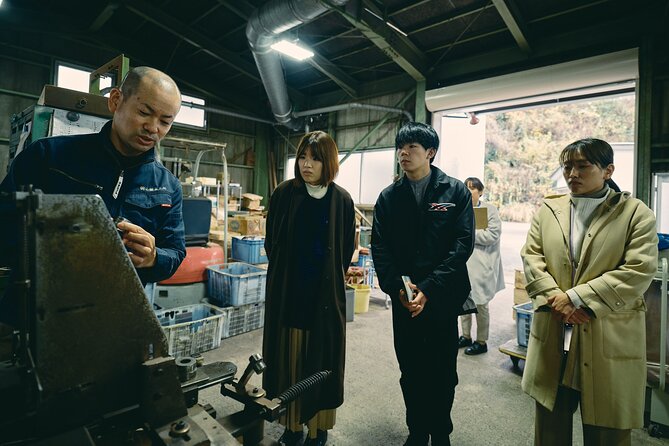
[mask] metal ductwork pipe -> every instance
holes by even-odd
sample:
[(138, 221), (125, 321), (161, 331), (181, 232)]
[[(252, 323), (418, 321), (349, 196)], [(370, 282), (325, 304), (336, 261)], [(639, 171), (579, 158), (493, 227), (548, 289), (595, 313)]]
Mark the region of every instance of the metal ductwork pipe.
[[(276, 36), (291, 29), (300, 24), (308, 22), (329, 10), (330, 6), (319, 0), (273, 0), (255, 11), (249, 20), (246, 29), (247, 38), (261, 78), (269, 99), (272, 110), (277, 122), (293, 130), (299, 130), (302, 126), (301, 120), (296, 119), (293, 115), (293, 108), (289, 97), (279, 54), (271, 49), (270, 45), (274, 43)], [(330, 3), (342, 7), (349, 0), (335, 0)]]
[(311, 116), (319, 114), (351, 109), (363, 109), (383, 111), (391, 113), (403, 114), (409, 121), (413, 121), (413, 115), (404, 109), (398, 108), (371, 104), (353, 103), (347, 103), (333, 106), (325, 107), (293, 113), (295, 117)]

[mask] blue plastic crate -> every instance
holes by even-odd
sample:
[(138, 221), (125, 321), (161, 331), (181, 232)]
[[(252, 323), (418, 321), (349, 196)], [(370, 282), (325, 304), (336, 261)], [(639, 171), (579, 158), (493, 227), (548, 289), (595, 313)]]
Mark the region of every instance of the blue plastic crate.
[(517, 333), (517, 344), (527, 348), (530, 334), (532, 318), (534, 311), (532, 302), (528, 302), (513, 307), (516, 313)]
[(268, 260), (264, 246), (264, 238), (260, 238), (256, 237), (252, 238), (238, 238), (236, 237), (232, 239), (232, 258), (239, 261), (252, 264), (267, 263)]
[(208, 295), (211, 302), (219, 306), (237, 306), (265, 301), (265, 293), (267, 270), (249, 264), (238, 262), (211, 266), (207, 267), (208, 281), (207, 280)]
[(175, 357), (189, 356), (219, 347), (223, 333), (225, 311), (212, 305), (204, 304), (198, 304), (157, 311), (155, 313), (162, 327), (168, 342), (168, 353)]

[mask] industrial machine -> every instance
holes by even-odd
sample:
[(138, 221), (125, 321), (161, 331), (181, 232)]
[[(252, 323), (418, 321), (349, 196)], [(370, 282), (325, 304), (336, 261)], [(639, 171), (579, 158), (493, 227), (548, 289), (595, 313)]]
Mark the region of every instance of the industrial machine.
[[(15, 255), (9, 293), (0, 311), (6, 312), (8, 303), (16, 310), (11, 355), (0, 363), (0, 444), (23, 445), (239, 445), (272, 444), (263, 439), (264, 420), (275, 421), (285, 410), (287, 404), (327, 378), (330, 372), (320, 372), (293, 386), (274, 399), (267, 398), (263, 389), (248, 384), (251, 375), (264, 371), (265, 365), (259, 355), (253, 355), (239, 380), (235, 378), (237, 367), (227, 361), (198, 366), (191, 357), (175, 358), (168, 355), (168, 345), (160, 325), (145, 295), (140, 281), (101, 198), (94, 195), (47, 195), (37, 191), (27, 190), (0, 197), (0, 220), (15, 223), (16, 234), (3, 234)], [(245, 405), (242, 411), (219, 419), (214, 412), (197, 404), (199, 390), (219, 385), (222, 397), (231, 397)]]

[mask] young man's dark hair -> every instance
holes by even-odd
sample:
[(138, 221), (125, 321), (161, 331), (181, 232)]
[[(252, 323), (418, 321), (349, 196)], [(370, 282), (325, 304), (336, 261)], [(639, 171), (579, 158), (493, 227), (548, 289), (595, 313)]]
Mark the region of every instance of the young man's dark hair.
[[(426, 149), (434, 148), (436, 153), (439, 146), (439, 138), (434, 128), (426, 124), (418, 122), (408, 122), (401, 127), (396, 135), (395, 144), (396, 149), (400, 149), (405, 145), (413, 143), (419, 143)], [(432, 163), (434, 157), (432, 157), (429, 162)]]

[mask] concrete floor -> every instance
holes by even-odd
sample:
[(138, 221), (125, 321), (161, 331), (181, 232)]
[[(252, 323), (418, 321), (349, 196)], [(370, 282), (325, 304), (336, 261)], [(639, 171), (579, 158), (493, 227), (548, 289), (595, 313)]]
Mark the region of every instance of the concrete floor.
[[(456, 395), (452, 413), (455, 428), (451, 438), (452, 444), (461, 446), (506, 445), (512, 446), (533, 444), (534, 401), (520, 390), (520, 384), (524, 362), (520, 361), (520, 369), (514, 369), (509, 357), (499, 352), (498, 347), (516, 336), (516, 327), (512, 317), (513, 270), (520, 267), (521, 261), (518, 252), (524, 241), (528, 225), (515, 223), (503, 223), (502, 252), (507, 288), (498, 294), (490, 304), (491, 324), (488, 354), (472, 357), (466, 356), (461, 351), (458, 361), (459, 384), (456, 389)], [(369, 312), (355, 315), (355, 320), (347, 325), (347, 355), (344, 405), (337, 410), (337, 422), (327, 445), (338, 446), (385, 446), (402, 445), (407, 433), (404, 421), (404, 406), (399, 385), (399, 371), (393, 348), (391, 311), (384, 308), (382, 299), (372, 298)], [(252, 353), (261, 352), (262, 329), (223, 340), (220, 349), (205, 353), (206, 362), (226, 360), (238, 365), (240, 375)], [(201, 392), (200, 402), (212, 404), (220, 417), (242, 409), (241, 405), (220, 395), (214, 387)], [(658, 439), (650, 437), (645, 430), (633, 431), (632, 445), (669, 445), (669, 439)], [(278, 439), (284, 429), (279, 425), (266, 423), (265, 436)], [(583, 445), (578, 411), (574, 423), (574, 445)], [(252, 383), (260, 383), (259, 377), (253, 377)]]

